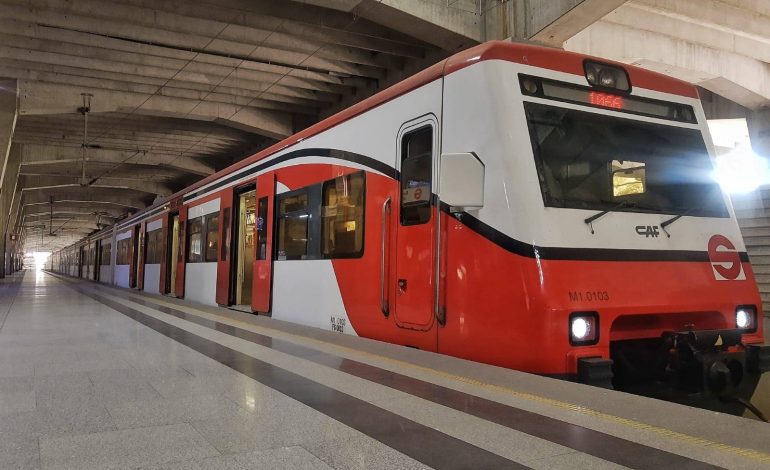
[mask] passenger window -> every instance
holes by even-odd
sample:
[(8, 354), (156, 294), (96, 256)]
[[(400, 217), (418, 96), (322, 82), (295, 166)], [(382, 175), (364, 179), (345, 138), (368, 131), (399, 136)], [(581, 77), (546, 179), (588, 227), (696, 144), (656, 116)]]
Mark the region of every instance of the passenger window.
[(278, 229), (278, 245), (277, 260), (297, 260), (306, 258), (308, 245), (308, 223), (309, 215), (307, 190), (303, 190), (283, 195), (279, 198)]
[(193, 263), (202, 261), (203, 257), (202, 248), (202, 216), (188, 221), (188, 251), (187, 262)]
[(432, 154), (433, 134), (431, 125), (408, 133), (402, 137), (401, 150), (401, 191), (400, 220), (402, 225), (415, 225), (427, 223), (431, 217), (432, 175)]
[(364, 203), (365, 181), (364, 172), (354, 174), (336, 178), (324, 183), (322, 191), (321, 224), (321, 245), (323, 258), (343, 258), (358, 257), (363, 254), (364, 238)]
[(146, 264), (159, 264), (161, 260), (162, 245), (161, 247), (162, 239), (162, 229), (155, 229), (155, 230), (148, 232), (146, 236)]
[(217, 258), (219, 235), (218, 213), (214, 213), (206, 216), (206, 224), (207, 228), (205, 262), (216, 262)]
[(267, 260), (267, 221), (268, 199), (267, 197), (261, 197), (258, 202), (256, 223), (257, 239), (256, 260)]

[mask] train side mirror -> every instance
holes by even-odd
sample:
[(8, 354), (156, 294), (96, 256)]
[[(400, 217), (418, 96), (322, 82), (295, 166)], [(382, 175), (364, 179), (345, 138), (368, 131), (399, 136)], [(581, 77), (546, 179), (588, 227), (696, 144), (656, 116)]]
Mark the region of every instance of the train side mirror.
[(470, 209), (478, 209), (484, 206), (484, 184), (485, 166), (474, 153), (451, 153), (441, 155), (440, 170), (440, 200), (450, 206), (450, 211), (455, 212)]

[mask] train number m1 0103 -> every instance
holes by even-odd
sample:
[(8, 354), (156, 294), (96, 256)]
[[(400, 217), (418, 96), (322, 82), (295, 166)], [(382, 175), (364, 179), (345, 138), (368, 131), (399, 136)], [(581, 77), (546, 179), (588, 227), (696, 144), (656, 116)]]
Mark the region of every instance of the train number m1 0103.
[(609, 293), (606, 291), (569, 291), (569, 298), (571, 302), (596, 301), (609, 301), (610, 299)]

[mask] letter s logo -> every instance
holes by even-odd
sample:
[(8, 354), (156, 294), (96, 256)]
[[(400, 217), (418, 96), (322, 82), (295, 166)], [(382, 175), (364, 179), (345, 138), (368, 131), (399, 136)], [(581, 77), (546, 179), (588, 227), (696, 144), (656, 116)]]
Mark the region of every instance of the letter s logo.
[(735, 248), (732, 242), (724, 236), (720, 235), (715, 235), (710, 238), (708, 245), (708, 253), (711, 264), (716, 280), (745, 280), (746, 278), (742, 265), (739, 252)]

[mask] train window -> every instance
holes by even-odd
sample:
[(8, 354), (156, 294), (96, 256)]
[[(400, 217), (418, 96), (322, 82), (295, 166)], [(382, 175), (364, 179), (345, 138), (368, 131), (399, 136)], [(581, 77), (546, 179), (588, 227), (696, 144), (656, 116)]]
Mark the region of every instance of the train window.
[(402, 138), (401, 147), (401, 191), (400, 220), (402, 225), (414, 225), (427, 223), (431, 217), (432, 173), (432, 163), (433, 131), (430, 125), (405, 134)]
[(146, 264), (160, 264), (162, 256), (162, 229), (159, 228), (147, 233), (146, 238)]
[(308, 195), (306, 190), (301, 190), (282, 197), (280, 199), (279, 214), (285, 214), (300, 211), (306, 211), (308, 207)]
[(321, 245), (322, 255), (326, 258), (335, 258), (358, 257), (363, 254), (364, 236), (364, 203), (365, 181), (364, 173), (360, 172), (355, 174), (339, 177), (324, 183), (322, 191), (321, 224)]
[(306, 188), (279, 196), (278, 209), (278, 245), (277, 260), (291, 260), (308, 259), (308, 243), (309, 239), (308, 224), (310, 216), (308, 209), (308, 192)]
[(117, 254), (116, 265), (128, 265), (130, 262), (130, 250), (131, 238), (125, 238), (117, 241)]
[(677, 214), (706, 217), (728, 217), (720, 187), (712, 177), (713, 165), (700, 130), (659, 124), (542, 104), (527, 102), (525, 108), (540, 186), (545, 206), (582, 209)]
[(261, 197), (258, 202), (256, 222), (257, 241), (256, 260), (267, 260), (267, 221), (268, 199), (267, 197)]
[(206, 216), (206, 238), (205, 245), (206, 243), (205, 262), (216, 262), (217, 258), (219, 237), (219, 216), (217, 212)]
[(101, 252), (101, 266), (107, 266), (111, 264), (111, 243), (103, 243), (100, 248)]
[(192, 263), (203, 261), (203, 254), (202, 249), (203, 241), (202, 239), (203, 235), (202, 230), (203, 220), (202, 216), (189, 220), (187, 226), (188, 226), (187, 255), (187, 262)]

